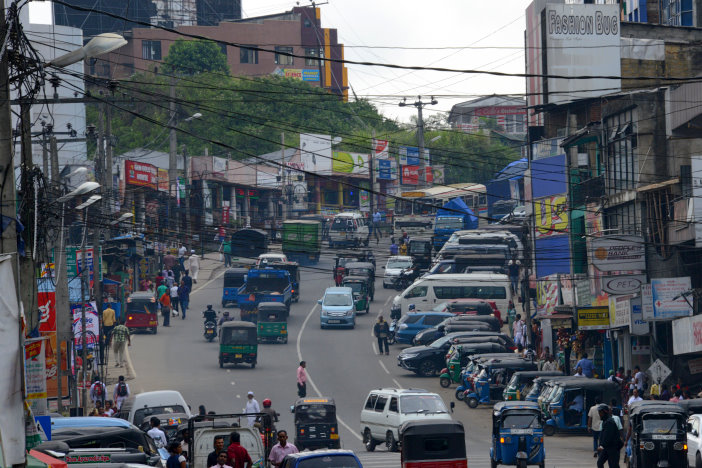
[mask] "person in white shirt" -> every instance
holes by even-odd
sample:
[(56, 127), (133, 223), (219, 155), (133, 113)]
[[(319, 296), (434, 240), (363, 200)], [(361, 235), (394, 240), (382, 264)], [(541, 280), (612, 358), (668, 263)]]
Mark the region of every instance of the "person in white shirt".
[(158, 448), (162, 448), (167, 446), (168, 442), (165, 434), (160, 428), (160, 420), (156, 417), (152, 417), (150, 421), (151, 429), (147, 433), (153, 440), (157, 447)]
[(170, 287), (170, 291), (171, 305), (173, 312), (174, 315), (178, 315), (177, 314), (179, 310), (179, 292), (178, 285), (174, 283), (172, 287)]
[(553, 355), (548, 355), (545, 362), (544, 362), (542, 367), (542, 371), (557, 371), (558, 369), (558, 365), (555, 361)]
[(595, 400), (595, 403), (589, 410), (587, 418), (588, 426), (588, 432), (592, 433), (593, 439), (593, 452), (595, 458), (598, 455), (597, 448), (598, 447), (602, 421), (600, 417), (598, 408), (601, 403), (601, 400), (598, 396)]
[(217, 459), (217, 463), (211, 467), (209, 468), (232, 468), (232, 467), (226, 464), (227, 460), (227, 451), (223, 449), (218, 455)]
[(185, 256), (187, 252), (187, 248), (182, 244), (180, 248), (178, 250), (178, 259), (181, 269), (182, 270), (186, 269), (184, 267)]
[(634, 371), (635, 371), (634, 376), (634, 381), (635, 385), (638, 390), (638, 391), (641, 396), (644, 392), (645, 374), (640, 370), (639, 366), (635, 366)]
[(638, 388), (634, 388), (632, 396), (629, 399), (627, 403), (628, 406), (635, 402), (640, 401), (642, 401), (642, 399), (639, 395), (639, 393)]
[[(251, 391), (249, 391), (247, 397), (247, 401), (245, 409), (245, 414), (256, 414), (261, 412), (259, 404), (254, 397), (254, 393)], [(256, 420), (257, 416), (248, 416), (248, 426), (252, 428)]]
[(195, 250), (191, 250), (191, 254), (189, 258), (189, 275), (191, 276), (194, 283), (197, 283), (197, 279), (200, 266), (200, 260), (199, 256), (195, 252)]
[(123, 403), (131, 394), (129, 386), (125, 381), (123, 374), (118, 377), (118, 382), (115, 386), (113, 393), (113, 399), (115, 402), (116, 410), (120, 410)]

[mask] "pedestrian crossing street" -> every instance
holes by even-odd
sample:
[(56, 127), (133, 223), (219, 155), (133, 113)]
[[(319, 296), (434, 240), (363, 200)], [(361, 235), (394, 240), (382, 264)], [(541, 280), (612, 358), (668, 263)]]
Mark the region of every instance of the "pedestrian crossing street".
[[(362, 464), (363, 468), (401, 468), (400, 454), (382, 451), (370, 452), (355, 452)], [(587, 459), (587, 460), (569, 458), (565, 457), (547, 457), (545, 467), (548, 468), (580, 468), (584, 466), (594, 466), (594, 460)], [(483, 468), (490, 467), (490, 462), (488, 453), (468, 456), (468, 464), (469, 468)]]

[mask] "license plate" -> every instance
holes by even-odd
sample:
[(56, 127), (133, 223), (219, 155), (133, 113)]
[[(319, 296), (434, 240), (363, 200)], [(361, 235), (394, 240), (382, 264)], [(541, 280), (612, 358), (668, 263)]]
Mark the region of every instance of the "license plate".
[(339, 439), (339, 435), (337, 434), (331, 434), (330, 437), (330, 439), (334, 440)]
[(328, 323), (331, 324), (338, 324), (342, 322), (339, 320), (328, 320)]
[(531, 435), (533, 434), (533, 430), (531, 429), (511, 429), (510, 432), (511, 434), (516, 435)]
[(242, 354), (235, 354), (235, 358), (241, 358), (242, 356)]
[(673, 435), (663, 434), (655, 434), (652, 436), (653, 440), (674, 440), (676, 439), (676, 435), (672, 434)]

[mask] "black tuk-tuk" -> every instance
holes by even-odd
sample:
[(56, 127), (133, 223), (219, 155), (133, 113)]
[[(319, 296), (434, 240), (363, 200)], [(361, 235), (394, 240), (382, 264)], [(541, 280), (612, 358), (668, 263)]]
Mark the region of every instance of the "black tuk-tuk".
[(356, 312), (359, 313), (369, 313), (369, 292), (367, 278), (363, 276), (347, 276), (343, 278), (341, 286), (351, 288), (353, 292), (354, 303)]
[(244, 284), (248, 270), (247, 268), (232, 268), (226, 270), (224, 273), (222, 303), (222, 307), (225, 307), (229, 304), (238, 304), (237, 296), (239, 288)]
[(687, 438), (686, 425), (687, 413), (681, 406), (673, 402), (642, 400), (629, 405), (629, 419), (632, 445), (631, 445), (632, 453), (629, 466), (633, 468), (662, 467), (686, 467), (688, 462), (687, 457)]
[(702, 414), (702, 398), (694, 398), (692, 399), (688, 399), (679, 401), (678, 404), (687, 412), (688, 416), (695, 414)]
[(432, 261), (432, 238), (412, 237), (409, 242), (408, 251), (408, 255), (412, 257), (413, 261), (413, 265), (421, 270), (427, 270), (430, 268)]
[(263, 302), (258, 304), (258, 342), (279, 342), (288, 343), (287, 322), (287, 309), (284, 303), (277, 302)]
[(341, 448), (336, 413), (336, 407), (333, 399), (325, 397), (299, 398), (291, 408), (291, 412), (294, 414), (295, 434), (294, 442), (298, 450), (328, 448)]
[(346, 276), (362, 276), (366, 278), (368, 287), (368, 293), (371, 301), (374, 301), (375, 283), (375, 266), (369, 262), (350, 262), (345, 265)]
[(292, 302), (299, 302), (300, 290), (300, 280), (299, 263), (295, 262), (277, 262), (268, 265), (277, 270), (286, 270), (290, 275), (292, 286)]
[(220, 329), (219, 344), (220, 342), (219, 357), (219, 365), (221, 369), (227, 363), (249, 363), (254, 369), (257, 362), (257, 325), (251, 322), (237, 321), (230, 321), (222, 324)]
[(444, 468), (467, 468), (467, 457), (465, 441), (465, 432), (461, 421), (446, 420), (442, 421), (436, 420), (428, 420), (424, 421), (410, 421), (401, 425), (399, 429), (401, 452), (401, 467), (406, 468), (430, 468), (440, 466)]
[(265, 231), (256, 229), (247, 228), (236, 231), (231, 236), (231, 255), (234, 257), (239, 257), (253, 259), (257, 258), (261, 254), (268, 252), (269, 236)]

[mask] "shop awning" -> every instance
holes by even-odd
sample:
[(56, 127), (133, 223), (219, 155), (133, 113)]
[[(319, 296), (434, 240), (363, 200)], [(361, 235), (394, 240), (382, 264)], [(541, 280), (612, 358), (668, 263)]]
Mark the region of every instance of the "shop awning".
[(67, 468), (67, 463), (61, 460), (52, 457), (36, 450), (30, 450), (29, 454), (27, 457), (27, 462), (26, 466), (29, 468), (43, 468), (47, 467), (54, 468)]
[(679, 183), (679, 178), (674, 178), (663, 182), (652, 184), (637, 188), (637, 192), (647, 192), (662, 189), (675, 184)]

